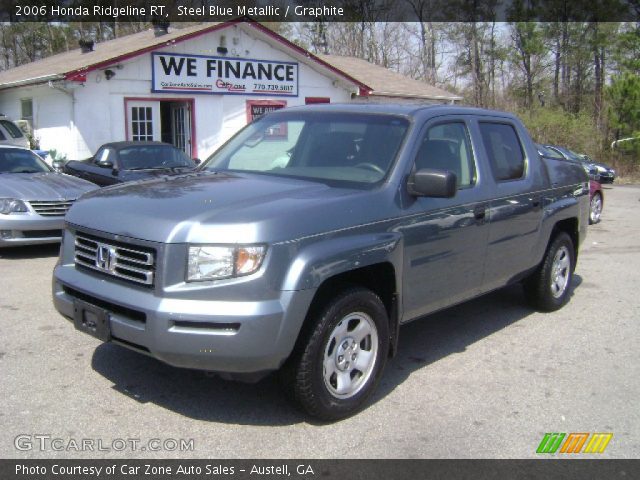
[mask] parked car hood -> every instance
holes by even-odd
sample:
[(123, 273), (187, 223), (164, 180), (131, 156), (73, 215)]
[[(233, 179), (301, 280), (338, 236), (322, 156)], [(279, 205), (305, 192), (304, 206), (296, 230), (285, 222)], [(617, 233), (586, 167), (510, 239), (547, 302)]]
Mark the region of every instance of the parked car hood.
[(14, 198), (22, 200), (75, 200), (83, 194), (97, 188), (95, 184), (75, 177), (63, 174), (51, 172), (42, 172), (38, 173), (8, 173), (0, 175), (0, 197), (10, 198)]
[(340, 212), (348, 211), (351, 224), (353, 218), (360, 218), (364, 224), (383, 212), (370, 208), (371, 192), (357, 189), (331, 187), (320, 183), (267, 175), (196, 172), (190, 174), (136, 182), (106, 188), (89, 194), (71, 208), (67, 216), (67, 222), (100, 231), (152, 241), (172, 243), (241, 243), (272, 242), (299, 237), (341, 228)]

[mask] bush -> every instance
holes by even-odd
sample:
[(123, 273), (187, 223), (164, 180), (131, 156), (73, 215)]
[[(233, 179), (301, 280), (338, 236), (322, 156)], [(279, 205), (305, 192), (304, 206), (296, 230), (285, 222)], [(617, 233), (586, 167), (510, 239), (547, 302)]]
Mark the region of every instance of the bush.
[(554, 144), (568, 148), (578, 153), (586, 154), (593, 158), (599, 158), (603, 152), (602, 143), (603, 137), (594, 125), (592, 115), (585, 113), (575, 115), (566, 113), (559, 109), (543, 108), (538, 108), (531, 111), (517, 112), (525, 124), (534, 140), (539, 143)]

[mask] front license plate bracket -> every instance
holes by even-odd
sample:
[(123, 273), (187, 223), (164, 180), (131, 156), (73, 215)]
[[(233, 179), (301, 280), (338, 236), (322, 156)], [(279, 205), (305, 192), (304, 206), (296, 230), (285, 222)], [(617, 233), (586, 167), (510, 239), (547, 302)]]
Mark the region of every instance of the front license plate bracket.
[(74, 304), (74, 325), (76, 329), (95, 337), (104, 342), (110, 341), (111, 337), (109, 311), (83, 301), (75, 299)]

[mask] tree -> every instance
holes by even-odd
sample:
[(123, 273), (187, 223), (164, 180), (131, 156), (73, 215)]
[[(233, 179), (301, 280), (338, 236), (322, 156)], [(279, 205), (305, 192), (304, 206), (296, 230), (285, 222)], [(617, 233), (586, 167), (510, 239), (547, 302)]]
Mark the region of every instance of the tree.
[(614, 78), (611, 84), (607, 89), (607, 97), (609, 101), (609, 119), (611, 127), (614, 131), (615, 140), (640, 133), (640, 77), (632, 72), (626, 72)]

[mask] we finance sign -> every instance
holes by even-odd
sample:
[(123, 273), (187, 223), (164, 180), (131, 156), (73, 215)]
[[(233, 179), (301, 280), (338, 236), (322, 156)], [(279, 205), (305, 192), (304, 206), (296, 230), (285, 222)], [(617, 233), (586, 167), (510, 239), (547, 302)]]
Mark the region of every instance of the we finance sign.
[(219, 94), (286, 96), (298, 96), (298, 64), (291, 62), (193, 55), (158, 53), (152, 53), (152, 91), (158, 93)]

